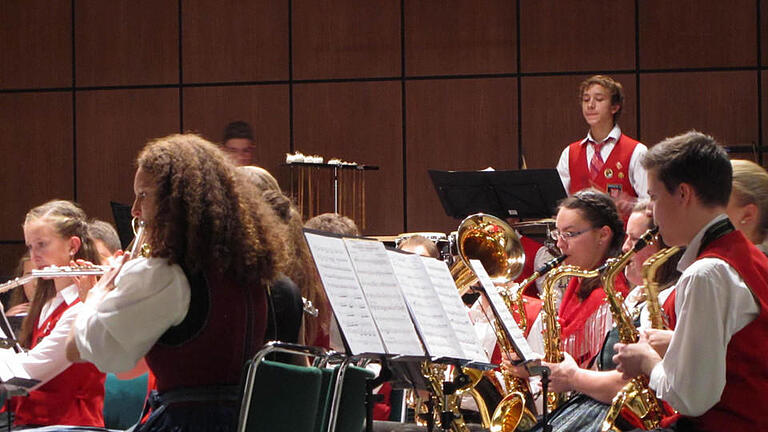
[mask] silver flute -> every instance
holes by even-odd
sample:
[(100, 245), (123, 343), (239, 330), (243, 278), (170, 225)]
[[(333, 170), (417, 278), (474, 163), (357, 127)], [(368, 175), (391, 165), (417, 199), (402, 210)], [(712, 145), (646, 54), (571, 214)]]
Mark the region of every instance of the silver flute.
[(41, 269), (32, 270), (30, 273), (16, 278), (0, 285), (0, 294), (39, 278), (54, 278), (80, 276), (98, 276), (103, 275), (111, 266), (93, 265), (91, 266), (51, 266)]

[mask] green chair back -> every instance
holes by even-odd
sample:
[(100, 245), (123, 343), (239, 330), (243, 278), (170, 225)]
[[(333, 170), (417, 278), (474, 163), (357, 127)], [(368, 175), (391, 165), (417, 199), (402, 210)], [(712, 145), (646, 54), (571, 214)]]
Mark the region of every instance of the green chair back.
[[(362, 432), (365, 423), (366, 411), (365, 401), (366, 395), (366, 381), (376, 377), (373, 372), (361, 367), (350, 366), (346, 369), (336, 425), (336, 432)], [(331, 369), (323, 369), (322, 376), (323, 392), (321, 396), (321, 404), (317, 416), (315, 432), (327, 432), (330, 408), (335, 384), (336, 375), (338, 367)]]
[(265, 360), (257, 367), (254, 388), (245, 429), (249, 432), (315, 432), (316, 415), (320, 403), (321, 385), (323, 381), (323, 374), (319, 369), (312, 367), (305, 367)]

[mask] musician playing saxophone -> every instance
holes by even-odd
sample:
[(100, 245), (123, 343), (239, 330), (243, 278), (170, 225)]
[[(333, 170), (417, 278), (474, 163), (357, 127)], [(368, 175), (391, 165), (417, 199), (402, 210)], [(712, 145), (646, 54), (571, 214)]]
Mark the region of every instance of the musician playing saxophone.
[(768, 340), (768, 259), (740, 232), (735, 230), (725, 213), (731, 189), (732, 169), (727, 153), (712, 137), (693, 131), (663, 141), (652, 148), (643, 163), (648, 170), (649, 189), (655, 221), (666, 241), (671, 245), (688, 246), (678, 265), (683, 273), (676, 287), (676, 304), (677, 325), (663, 360), (642, 337), (637, 344), (616, 344), (618, 368), (626, 377), (648, 374), (650, 388), (682, 414), (682, 418), (673, 426), (674, 430), (720, 431), (729, 430), (768, 430), (768, 391), (768, 367), (765, 361), (764, 348)]
[[(598, 431), (614, 397), (627, 381), (620, 372), (615, 371), (612, 360), (614, 343), (618, 340), (618, 329), (614, 328), (608, 334), (595, 363), (596, 368), (580, 368), (568, 353), (564, 353), (565, 359), (560, 363), (545, 363), (551, 370), (550, 389), (556, 392), (579, 392), (554, 413), (551, 422), (555, 431)], [(643, 285), (642, 264), (650, 256), (664, 247), (660, 241), (642, 249), (634, 255), (625, 269), (625, 276), (635, 287), (626, 298), (625, 305), (631, 313), (636, 325), (642, 328), (651, 326), (647, 310), (643, 307), (645, 303)], [(631, 250), (642, 234), (646, 232), (653, 224), (648, 202), (640, 202), (632, 210), (626, 228), (627, 233), (622, 249), (623, 253)], [(658, 273), (664, 287), (670, 287), (680, 274), (675, 269), (679, 252), (674, 258), (664, 263)], [(660, 300), (662, 303), (670, 290), (664, 290)]]

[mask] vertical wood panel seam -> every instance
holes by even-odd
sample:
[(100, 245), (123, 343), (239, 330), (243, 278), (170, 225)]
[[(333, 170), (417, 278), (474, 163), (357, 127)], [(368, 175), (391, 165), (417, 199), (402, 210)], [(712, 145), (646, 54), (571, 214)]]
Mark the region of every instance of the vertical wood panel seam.
[(757, 69), (756, 73), (757, 83), (757, 115), (758, 135), (757, 139), (758, 143), (758, 150), (757, 154), (758, 158), (758, 162), (762, 167), (764, 162), (763, 153), (764, 155), (763, 145), (764, 141), (763, 136), (763, 101), (762, 94), (763, 90), (762, 81), (762, 47), (761, 40), (762, 36), (761, 25), (762, 19), (761, 15), (763, 12), (761, 6), (761, 0), (755, 0), (756, 6), (756, 41)]
[(517, 122), (518, 154), (518, 169), (523, 169), (523, 149), (522, 126), (523, 128), (522, 115), (522, 98), (521, 53), (521, 34), (520, 25), (521, 21), (520, 14), (520, 0), (516, 0), (516, 47), (517, 53), (516, 57), (517, 77)]
[(76, 5), (76, 0), (71, 0), (71, 79), (72, 123), (72, 140), (73, 170), (73, 199), (76, 203), (78, 199), (77, 182), (77, 127), (76, 90), (76, 54), (75, 27)]
[(405, 0), (400, 0), (400, 10), (401, 66), (401, 74), (400, 78), (401, 84), (401, 116), (402, 162), (402, 184), (403, 195), (402, 199), (403, 211), (403, 220), (402, 224), (403, 232), (408, 232), (407, 197), (407, 138), (406, 134), (407, 130), (407, 119), (406, 112), (407, 108), (406, 99), (406, 58), (405, 54), (406, 50), (405, 45), (405, 15), (404, 4)]
[[(634, 18), (635, 24), (635, 84), (635, 91), (636, 99), (635, 104), (636, 108), (636, 128), (637, 140), (642, 142), (641, 117), (641, 110), (640, 93), (641, 89), (640, 76), (640, 31), (639, 14), (640, 2), (639, 0), (635, 0), (634, 4), (635, 8), (635, 14)], [(646, 143), (647, 147), (650, 143)]]
[(183, 30), (183, 23), (182, 0), (178, 0), (177, 16), (178, 24), (178, 79), (179, 114), (179, 133), (184, 133), (184, 104), (183, 93), (184, 89), (183, 84)]
[(292, 0), (287, 0), (288, 8), (288, 80), (289, 102), (289, 150), (292, 154), (295, 150), (294, 136), (294, 104), (293, 81), (293, 49), (292, 26), (293, 21), (292, 18), (293, 15), (292, 10)]

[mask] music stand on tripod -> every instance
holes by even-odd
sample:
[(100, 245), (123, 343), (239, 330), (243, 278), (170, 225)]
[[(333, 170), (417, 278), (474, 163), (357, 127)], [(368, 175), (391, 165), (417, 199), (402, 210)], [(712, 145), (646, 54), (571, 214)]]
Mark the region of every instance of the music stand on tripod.
[(550, 218), (556, 211), (557, 203), (567, 196), (556, 169), (537, 169), (531, 170), (481, 171), (447, 171), (429, 170), (429, 174), (445, 211), (447, 215), (461, 220), (470, 215), (481, 212), (493, 215), (502, 219), (513, 217), (523, 219), (537, 219)]

